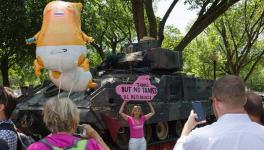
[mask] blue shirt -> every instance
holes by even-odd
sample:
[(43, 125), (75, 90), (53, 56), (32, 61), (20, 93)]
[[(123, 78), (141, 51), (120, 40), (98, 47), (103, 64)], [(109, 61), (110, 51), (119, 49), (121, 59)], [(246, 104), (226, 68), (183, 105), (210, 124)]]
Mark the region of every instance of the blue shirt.
[(251, 121), (247, 114), (225, 114), (219, 118), (216, 122), (210, 125), (203, 127), (194, 129), (188, 136), (183, 136), (179, 138), (173, 150), (264, 150), (264, 127), (256, 123)]
[[(9, 150), (16, 150), (17, 148), (17, 134), (15, 132), (8, 130), (0, 130), (0, 139), (2, 139), (7, 142), (8, 146), (9, 146)], [(8, 120), (4, 120), (0, 121), (0, 124), (4, 123), (8, 123), (13, 124), (13, 123), (10, 119)]]

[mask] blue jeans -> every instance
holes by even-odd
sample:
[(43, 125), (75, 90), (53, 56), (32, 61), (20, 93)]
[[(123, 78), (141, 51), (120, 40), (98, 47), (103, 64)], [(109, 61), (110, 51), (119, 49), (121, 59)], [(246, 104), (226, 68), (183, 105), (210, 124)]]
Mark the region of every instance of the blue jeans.
[(140, 138), (130, 138), (129, 143), (129, 150), (146, 150), (146, 141), (144, 137)]

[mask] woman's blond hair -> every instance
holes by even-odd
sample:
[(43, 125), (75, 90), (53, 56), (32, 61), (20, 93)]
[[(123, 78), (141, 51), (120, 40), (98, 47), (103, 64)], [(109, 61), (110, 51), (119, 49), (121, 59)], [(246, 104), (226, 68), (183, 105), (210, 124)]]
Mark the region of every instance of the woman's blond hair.
[(135, 109), (139, 109), (140, 113), (140, 117), (142, 117), (143, 113), (141, 106), (137, 105), (134, 105), (131, 111), (131, 116), (134, 117), (134, 111)]
[(77, 126), (79, 123), (79, 112), (76, 105), (68, 98), (62, 98), (58, 99), (57, 97), (47, 101), (44, 107), (43, 114), (44, 115), (43, 120), (49, 130), (54, 133), (59, 132), (73, 132), (76, 130)]

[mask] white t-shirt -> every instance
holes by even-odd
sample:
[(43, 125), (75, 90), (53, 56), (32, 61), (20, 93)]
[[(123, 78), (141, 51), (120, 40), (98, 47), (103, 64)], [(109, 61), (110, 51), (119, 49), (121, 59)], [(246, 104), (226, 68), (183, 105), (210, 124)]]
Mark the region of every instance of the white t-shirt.
[(264, 150), (264, 127), (256, 123), (251, 121), (247, 114), (225, 114), (219, 118), (216, 122), (210, 125), (203, 127), (194, 129), (188, 136), (183, 136), (179, 138), (173, 150)]

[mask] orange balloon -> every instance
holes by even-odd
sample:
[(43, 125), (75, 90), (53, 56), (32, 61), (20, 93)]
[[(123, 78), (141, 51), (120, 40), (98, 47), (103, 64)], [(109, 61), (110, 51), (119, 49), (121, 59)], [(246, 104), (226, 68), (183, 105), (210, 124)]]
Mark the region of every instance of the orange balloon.
[(85, 45), (86, 42), (92, 42), (93, 38), (88, 36), (84, 33), (82, 32), (81, 27), (80, 16), (82, 8), (82, 4), (80, 3), (75, 3), (60, 1), (53, 1), (49, 3), (48, 3), (44, 10), (43, 15), (43, 21), (41, 29), (34, 37), (36, 39), (35, 43), (36, 43), (38, 48), (38, 46), (45, 46), (68, 45)]

